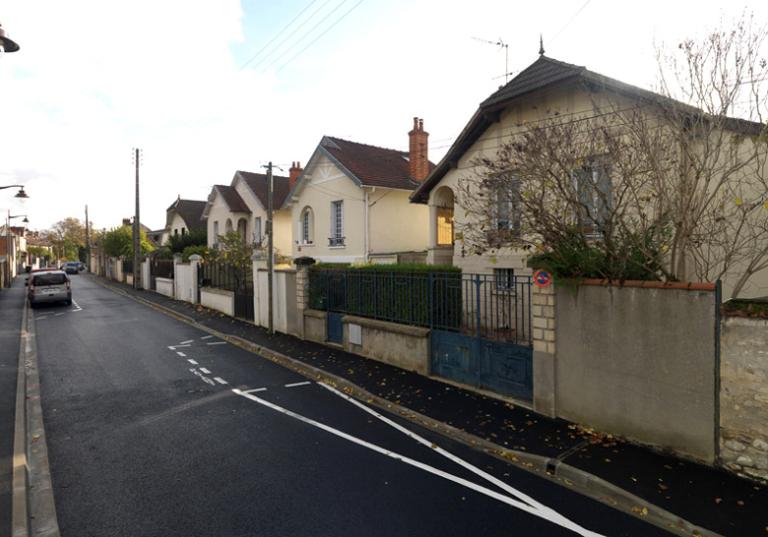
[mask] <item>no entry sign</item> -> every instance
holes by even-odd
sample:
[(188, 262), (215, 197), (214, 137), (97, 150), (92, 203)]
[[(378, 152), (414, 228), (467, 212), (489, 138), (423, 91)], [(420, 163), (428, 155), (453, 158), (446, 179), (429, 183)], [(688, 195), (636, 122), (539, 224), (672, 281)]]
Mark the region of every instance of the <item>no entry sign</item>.
[(537, 270), (533, 275), (533, 282), (537, 287), (542, 288), (546, 287), (552, 284), (552, 275), (548, 271), (542, 270)]

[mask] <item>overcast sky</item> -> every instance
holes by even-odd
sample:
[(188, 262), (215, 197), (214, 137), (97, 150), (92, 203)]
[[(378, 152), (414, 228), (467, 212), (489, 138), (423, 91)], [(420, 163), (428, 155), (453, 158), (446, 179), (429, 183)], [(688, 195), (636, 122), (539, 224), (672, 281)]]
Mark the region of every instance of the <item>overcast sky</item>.
[(258, 171), (269, 159), (287, 169), (295, 159), (305, 163), (323, 135), (405, 150), (413, 116), (422, 117), (430, 138), (430, 159), (437, 163), (482, 100), (504, 83), (505, 51), (482, 40), (507, 42), (512, 76), (537, 59), (539, 33), (543, 33), (547, 55), (650, 89), (654, 82), (654, 43), (674, 44), (718, 25), (721, 17), (737, 17), (743, 9), (753, 10), (761, 22), (768, 22), (768, 2), (645, 1), (590, 0), (521, 2), (508, 0), (290, 0), (275, 2), (244, 0), (6, 0), (0, 4), (0, 23), (22, 50), (0, 58), (0, 186), (22, 182), (31, 198), (22, 204), (13, 198), (14, 189), (0, 190), (0, 210), (28, 214), (32, 229), (42, 229), (67, 216), (83, 217), (85, 203), (96, 228), (112, 228), (133, 213), (132, 147), (143, 148), (141, 175), (141, 221), (155, 230), (165, 226), (165, 209), (178, 197), (204, 200), (213, 184), (228, 184), (236, 170)]

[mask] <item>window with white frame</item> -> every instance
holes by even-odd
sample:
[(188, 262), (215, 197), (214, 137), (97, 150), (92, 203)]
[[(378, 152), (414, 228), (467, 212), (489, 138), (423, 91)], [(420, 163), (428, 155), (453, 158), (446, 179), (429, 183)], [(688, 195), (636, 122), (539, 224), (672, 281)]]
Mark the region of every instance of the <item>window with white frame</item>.
[(515, 274), (513, 268), (498, 268), (500, 269), (493, 269), (495, 282), (496, 290), (501, 291), (514, 293), (515, 289)]
[(519, 237), (521, 229), (521, 215), (519, 199), (519, 183), (515, 179), (511, 180), (503, 181), (502, 185), (496, 190), (494, 200), (495, 205), (494, 210), (495, 218), (494, 227), (497, 232), (503, 233), (515, 237)]
[(214, 220), (213, 225), (213, 244), (215, 248), (218, 243), (219, 241), (219, 222)]
[(587, 232), (597, 234), (602, 233), (603, 226), (609, 217), (612, 204), (612, 188), (608, 164), (603, 159), (594, 158), (573, 172), (574, 185), (578, 198), (578, 206), (577, 213), (578, 225)]
[(329, 238), (329, 246), (344, 246), (343, 213), (343, 200), (339, 200), (331, 202), (331, 235)]
[(254, 244), (261, 244), (262, 240), (262, 221), (261, 217), (255, 217), (254, 221), (253, 234), (253, 240)]
[(310, 207), (305, 207), (302, 212), (300, 218), (300, 244), (313, 244), (313, 214)]

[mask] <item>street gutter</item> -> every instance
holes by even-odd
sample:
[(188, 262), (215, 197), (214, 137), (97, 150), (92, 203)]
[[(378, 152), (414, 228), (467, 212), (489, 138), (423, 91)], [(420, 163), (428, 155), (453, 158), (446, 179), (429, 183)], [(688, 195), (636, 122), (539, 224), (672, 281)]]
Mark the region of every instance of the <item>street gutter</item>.
[(25, 300), (22, 318), (19, 352), (14, 441), (13, 473), (12, 522), (12, 537), (26, 537), (31, 536), (60, 537), (52, 486), (40, 394), (35, 326), (33, 313)]
[(601, 478), (565, 463), (557, 458), (546, 457), (518, 450), (511, 450), (371, 393), (346, 379), (310, 365), (286, 355), (234, 335), (227, 334), (201, 324), (193, 318), (161, 305), (131, 294), (98, 278), (94, 278), (95, 282), (103, 287), (230, 343), (294, 371), (307, 378), (330, 385), (359, 400), (385, 411), (397, 414), (404, 419), (473, 448), (478, 449), (503, 461), (569, 488), (574, 491), (682, 537), (725, 537), (720, 534), (696, 525)]

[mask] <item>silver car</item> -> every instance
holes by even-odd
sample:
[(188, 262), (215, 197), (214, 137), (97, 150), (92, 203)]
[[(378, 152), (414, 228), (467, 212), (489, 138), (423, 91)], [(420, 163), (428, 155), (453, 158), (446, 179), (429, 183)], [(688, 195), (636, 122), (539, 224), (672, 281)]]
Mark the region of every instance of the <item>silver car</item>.
[(30, 304), (33, 308), (38, 304), (52, 302), (64, 302), (69, 306), (72, 301), (72, 295), (69, 276), (64, 271), (58, 270), (41, 272), (31, 274), (28, 283), (28, 296)]

